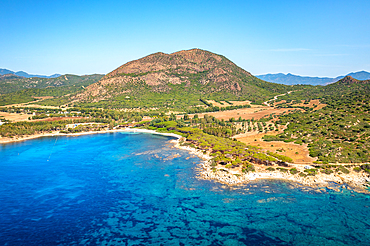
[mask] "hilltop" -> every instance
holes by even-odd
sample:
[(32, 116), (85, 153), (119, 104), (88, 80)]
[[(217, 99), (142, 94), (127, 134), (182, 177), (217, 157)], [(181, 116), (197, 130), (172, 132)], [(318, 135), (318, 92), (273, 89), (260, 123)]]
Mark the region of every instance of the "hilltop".
[(287, 91), (289, 87), (263, 81), (255, 77), (223, 56), (199, 49), (191, 49), (168, 54), (158, 52), (137, 60), (131, 61), (119, 67), (106, 75), (98, 82), (87, 87), (85, 91), (70, 98), (78, 105), (106, 107), (156, 107), (161, 106), (179, 109), (202, 104), (200, 99), (225, 100), (249, 100), (255, 103), (260, 103), (273, 96)]

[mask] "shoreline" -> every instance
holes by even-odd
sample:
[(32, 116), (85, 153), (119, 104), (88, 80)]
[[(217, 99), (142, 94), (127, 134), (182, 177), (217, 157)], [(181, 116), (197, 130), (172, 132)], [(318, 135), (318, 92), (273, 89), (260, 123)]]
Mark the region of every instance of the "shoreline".
[[(209, 180), (214, 180), (217, 182), (231, 186), (250, 183), (248, 182), (259, 180), (282, 180), (286, 182), (290, 182), (312, 188), (316, 190), (316, 192), (322, 193), (325, 188), (339, 191), (339, 187), (354, 191), (360, 193), (370, 194), (369, 186), (370, 188), (370, 175), (363, 172), (359, 173), (350, 172), (349, 174), (334, 174), (336, 173), (327, 174), (319, 173), (314, 176), (301, 177), (297, 174), (294, 175), (288, 172), (274, 171), (266, 171), (266, 166), (254, 164), (256, 170), (253, 172), (243, 173), (225, 168), (221, 168), (216, 171), (212, 170), (211, 161), (212, 157), (200, 150), (187, 146), (181, 146), (179, 138), (175, 143), (175, 147), (181, 149), (185, 150), (203, 160), (198, 166), (198, 178)], [(294, 167), (304, 168), (304, 165), (296, 164), (290, 164), (292, 169)]]
[(166, 136), (175, 137), (179, 139), (183, 137), (182, 136), (172, 133), (160, 133), (153, 130), (143, 129), (130, 128), (126, 128), (124, 129), (105, 130), (101, 131), (93, 131), (74, 133), (61, 133), (57, 131), (50, 133), (45, 133), (30, 135), (18, 138), (8, 138), (0, 137), (0, 144), (5, 144), (19, 142), (28, 140), (35, 139), (42, 137), (64, 136), (77, 136), (95, 134), (99, 134), (119, 132), (131, 132), (146, 133), (160, 135)]
[(221, 183), (233, 186), (234, 185), (246, 184), (252, 181), (261, 180), (281, 180), (298, 184), (315, 189), (317, 192), (321, 192), (326, 188), (339, 191), (339, 187), (354, 191), (360, 193), (370, 194), (370, 190), (368, 189), (370, 180), (370, 176), (365, 173), (347, 174), (330, 174), (330, 175), (319, 173), (314, 176), (301, 177), (297, 174), (295, 175), (285, 172), (264, 170), (260, 165), (255, 165), (256, 171), (241, 174), (228, 169), (228, 173), (220, 169), (216, 171), (213, 171), (208, 160), (200, 164), (200, 170), (199, 174), (200, 178), (208, 180), (214, 180)]
[[(301, 177), (287, 172), (273, 171), (266, 171), (264, 166), (255, 164), (255, 172), (242, 173), (237, 171), (224, 168), (220, 168), (215, 171), (212, 169), (210, 161), (212, 157), (200, 150), (187, 146), (181, 146), (180, 141), (183, 137), (173, 133), (161, 133), (153, 130), (132, 128), (127, 128), (123, 129), (108, 130), (98, 131), (94, 131), (75, 133), (63, 133), (57, 132), (41, 134), (37, 134), (15, 139), (9, 138), (0, 138), (0, 144), (5, 144), (18, 142), (42, 137), (61, 136), (75, 136), (121, 132), (146, 133), (165, 136), (174, 137), (178, 139), (170, 141), (172, 142), (176, 148), (188, 151), (191, 154), (198, 156), (203, 161), (197, 166), (199, 167), (198, 178), (209, 180), (213, 180), (230, 186), (244, 184), (260, 179), (265, 180), (282, 180), (299, 184), (313, 188), (316, 188), (319, 193), (321, 188), (338, 189), (332, 187), (330, 183), (334, 183), (338, 186), (352, 190), (356, 192), (370, 194), (370, 191), (365, 187), (369, 187), (370, 176), (363, 172), (359, 173), (341, 174), (337, 174), (333, 173), (328, 175), (326, 174), (319, 173), (314, 176)], [(291, 164), (292, 167), (303, 167), (303, 165), (295, 164)]]

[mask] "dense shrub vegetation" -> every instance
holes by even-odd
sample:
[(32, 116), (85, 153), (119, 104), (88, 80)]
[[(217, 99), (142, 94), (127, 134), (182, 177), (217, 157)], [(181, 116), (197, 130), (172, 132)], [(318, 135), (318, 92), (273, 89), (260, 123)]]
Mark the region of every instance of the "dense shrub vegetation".
[(264, 136), (265, 141), (280, 141), (302, 143), (307, 143), (312, 157), (318, 157), (318, 160), (324, 163), (333, 163), (337, 162), (344, 163), (361, 163), (370, 161), (370, 89), (370, 83), (366, 82), (359, 83), (345, 84), (340, 82), (324, 87), (318, 86), (309, 90), (292, 93), (286, 96), (286, 99), (293, 100), (300, 100), (304, 97), (310, 99), (319, 99), (328, 106), (316, 111), (309, 110), (304, 113), (297, 112), (281, 116), (277, 123), (280, 124), (288, 124), (284, 133), (273, 136)]
[[(43, 104), (57, 106), (68, 103), (67, 97), (61, 100), (62, 96), (78, 92), (83, 90), (87, 86), (98, 81), (104, 75), (98, 75), (93, 75), (80, 76), (72, 75), (64, 75), (57, 78), (21, 78), (0, 80), (0, 106), (19, 103), (31, 102), (37, 100), (35, 97), (43, 97), (48, 96), (57, 97), (56, 99), (44, 101)], [(58, 104), (54, 103), (46, 103), (54, 101), (60, 102)]]

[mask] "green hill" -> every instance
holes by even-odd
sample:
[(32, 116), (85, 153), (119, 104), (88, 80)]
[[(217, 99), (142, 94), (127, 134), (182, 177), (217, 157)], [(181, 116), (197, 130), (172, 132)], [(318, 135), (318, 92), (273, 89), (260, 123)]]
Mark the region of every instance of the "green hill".
[(99, 74), (81, 76), (73, 75), (64, 75), (57, 78), (26, 78), (10, 74), (0, 76), (0, 106), (9, 104), (29, 102), (37, 99), (33, 98), (47, 96), (59, 97), (77, 92), (82, 90), (89, 85), (96, 82), (104, 76)]
[(370, 88), (370, 80), (363, 81), (357, 80), (349, 76), (333, 84), (324, 87), (320, 86), (310, 88), (292, 93), (282, 98), (289, 101), (294, 100), (304, 100), (319, 99), (328, 106), (316, 111), (310, 110), (303, 113), (301, 112), (281, 116), (278, 122), (280, 124), (285, 124), (289, 123), (284, 133), (276, 136), (268, 136), (264, 138), (269, 141), (278, 140), (288, 142), (307, 143), (312, 157), (318, 157), (318, 160), (323, 162), (359, 163), (370, 161)]

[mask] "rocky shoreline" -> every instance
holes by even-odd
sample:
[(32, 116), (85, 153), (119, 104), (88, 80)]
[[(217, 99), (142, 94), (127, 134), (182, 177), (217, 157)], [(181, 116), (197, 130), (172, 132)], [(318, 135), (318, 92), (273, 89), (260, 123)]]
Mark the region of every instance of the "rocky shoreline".
[[(333, 188), (333, 183), (335, 183), (337, 187), (345, 188), (356, 192), (370, 194), (370, 190), (368, 188), (370, 185), (370, 175), (364, 172), (357, 173), (351, 172), (348, 174), (339, 174), (333, 173), (329, 174), (319, 173), (314, 176), (309, 176), (303, 177), (296, 174), (294, 175), (288, 172), (274, 171), (267, 171), (263, 165), (255, 165), (255, 172), (242, 173), (240, 170), (235, 170), (223, 168), (215, 168), (211, 166), (211, 161), (212, 157), (203, 153), (203, 151), (187, 146), (180, 146), (180, 139), (174, 141), (175, 143), (175, 147), (181, 149), (189, 151), (192, 154), (197, 156), (203, 160), (198, 166), (199, 173), (198, 174), (200, 179), (213, 180), (228, 185), (234, 185), (245, 184), (260, 179), (279, 179), (300, 184), (306, 186), (317, 189), (319, 193), (321, 188), (325, 187), (335, 190), (339, 188)], [(297, 164), (290, 164), (292, 169), (293, 167), (303, 170), (305, 166)]]
[(210, 165), (210, 162), (206, 161), (201, 164), (202, 171), (200, 172), (200, 176), (205, 179), (212, 179), (225, 184), (232, 185), (237, 185), (260, 179), (281, 179), (287, 181), (298, 183), (305, 186), (314, 187), (312, 188), (329, 187), (333, 182), (339, 185), (348, 185), (344, 187), (354, 190), (357, 192), (370, 194), (370, 191), (366, 188), (369, 187), (370, 177), (364, 172), (356, 174), (352, 173), (348, 174), (322, 174), (320, 173), (313, 176), (302, 177), (298, 175), (294, 175), (287, 172), (283, 172), (277, 171), (269, 172), (256, 165), (256, 172), (244, 173), (220, 170), (214, 171)]

